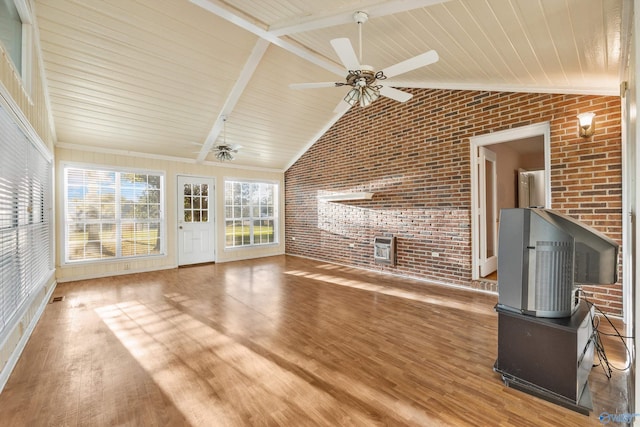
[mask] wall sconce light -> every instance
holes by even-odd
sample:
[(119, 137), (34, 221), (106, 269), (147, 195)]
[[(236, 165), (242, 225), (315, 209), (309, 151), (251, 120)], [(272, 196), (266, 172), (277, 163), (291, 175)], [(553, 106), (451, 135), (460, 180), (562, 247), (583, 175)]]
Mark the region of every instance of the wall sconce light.
[(583, 113), (578, 115), (580, 129), (579, 134), (582, 137), (586, 138), (590, 137), (594, 134), (595, 130), (595, 123), (594, 121), (595, 113)]

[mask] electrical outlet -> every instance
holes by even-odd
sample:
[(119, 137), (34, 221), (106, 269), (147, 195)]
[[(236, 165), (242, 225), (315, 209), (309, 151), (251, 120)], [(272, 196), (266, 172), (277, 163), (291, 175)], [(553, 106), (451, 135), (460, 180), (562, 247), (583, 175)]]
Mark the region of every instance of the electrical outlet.
[(297, 239), (294, 237), (292, 237), (291, 240), (294, 241)]
[(437, 252), (432, 252), (432, 257), (433, 257), (435, 258), (440, 256), (441, 255)]
[(125, 263), (124, 266), (124, 270), (128, 270), (130, 269), (130, 265), (129, 263)]
[(349, 248), (355, 248), (355, 244), (354, 243), (350, 243), (349, 246)]

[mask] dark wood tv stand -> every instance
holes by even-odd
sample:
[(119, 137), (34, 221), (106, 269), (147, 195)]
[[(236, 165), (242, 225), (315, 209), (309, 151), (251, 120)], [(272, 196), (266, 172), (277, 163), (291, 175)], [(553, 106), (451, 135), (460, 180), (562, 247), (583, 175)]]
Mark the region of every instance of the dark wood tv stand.
[(595, 310), (582, 301), (572, 316), (563, 318), (543, 318), (526, 315), (496, 306), (498, 314), (498, 356), (493, 369), (501, 374), (505, 385), (521, 390), (587, 415), (593, 408), (588, 382), (588, 377), (593, 364), (594, 350), (592, 320)]

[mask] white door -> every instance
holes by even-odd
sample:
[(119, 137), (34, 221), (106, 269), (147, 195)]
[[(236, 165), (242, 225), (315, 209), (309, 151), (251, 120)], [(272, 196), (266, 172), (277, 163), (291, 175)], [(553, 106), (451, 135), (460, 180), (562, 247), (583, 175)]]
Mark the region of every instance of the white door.
[(215, 199), (215, 188), (213, 178), (186, 176), (178, 176), (178, 187), (177, 191), (178, 203), (178, 241), (179, 245), (178, 254), (178, 265), (185, 265), (215, 261), (214, 208), (213, 203)]
[(526, 208), (530, 207), (530, 181), (529, 176), (524, 169), (519, 169), (518, 178), (518, 208)]
[(497, 185), (496, 154), (485, 147), (479, 147), (478, 166), (478, 190), (479, 198), (478, 223), (480, 227), (480, 257), (479, 262), (480, 276), (484, 277), (496, 271), (497, 267), (497, 231), (498, 226), (497, 199)]

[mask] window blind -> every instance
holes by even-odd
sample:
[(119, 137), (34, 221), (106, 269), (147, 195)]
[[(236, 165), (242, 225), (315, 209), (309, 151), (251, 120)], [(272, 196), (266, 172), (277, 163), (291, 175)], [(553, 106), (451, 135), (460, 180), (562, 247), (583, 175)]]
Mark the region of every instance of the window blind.
[(46, 285), (45, 281), (53, 269), (52, 255), (53, 249), (51, 214), (53, 183), (51, 177), (51, 163), (13, 120), (6, 110), (0, 106), (0, 339), (4, 336), (18, 320), (19, 316), (26, 307), (30, 296)]

